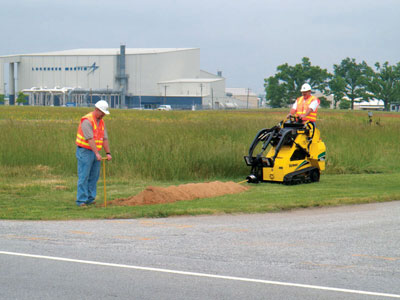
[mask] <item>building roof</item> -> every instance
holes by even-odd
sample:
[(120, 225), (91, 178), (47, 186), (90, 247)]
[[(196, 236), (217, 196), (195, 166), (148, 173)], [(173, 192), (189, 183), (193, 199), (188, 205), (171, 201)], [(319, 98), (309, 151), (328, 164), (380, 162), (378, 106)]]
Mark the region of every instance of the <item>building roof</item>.
[[(120, 48), (89, 48), (85, 49), (77, 49), (67, 50), (48, 52), (37, 53), (25, 54), (5, 55), (0, 57), (27, 56), (77, 56), (81, 55), (83, 56), (94, 55), (98, 56), (105, 55), (103, 56), (112, 55), (116, 55), (120, 54)], [(190, 50), (200, 49), (198, 48), (125, 48), (125, 55), (146, 54), (153, 54), (170, 52)]]
[(219, 81), (223, 80), (223, 78), (181, 78), (183, 79), (179, 79), (173, 80), (157, 82), (160, 84), (169, 83), (207, 83)]
[(366, 101), (356, 102), (355, 101), (354, 106), (367, 107), (384, 107), (384, 101), (376, 99), (371, 99), (370, 101)]

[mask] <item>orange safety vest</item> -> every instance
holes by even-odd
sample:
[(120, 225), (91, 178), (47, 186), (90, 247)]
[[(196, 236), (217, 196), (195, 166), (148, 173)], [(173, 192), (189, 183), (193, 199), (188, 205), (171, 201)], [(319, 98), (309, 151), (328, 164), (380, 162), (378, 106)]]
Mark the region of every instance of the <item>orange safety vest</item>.
[[(300, 97), (296, 99), (297, 103), (296, 116), (298, 116), (306, 113), (312, 101), (317, 100), (319, 106), (320, 101), (319, 99), (313, 96), (311, 96), (306, 100), (305, 101), (303, 96)], [(317, 118), (317, 116), (318, 106), (317, 109), (315, 111), (311, 111), (309, 115), (304, 118), (303, 120), (313, 122), (315, 122)]]
[(102, 118), (97, 126), (97, 124), (96, 119), (93, 114), (93, 112), (92, 112), (82, 117), (78, 128), (76, 140), (76, 144), (77, 146), (85, 148), (91, 150), (88, 140), (85, 139), (81, 126), (82, 122), (86, 119), (90, 121), (93, 129), (93, 136), (98, 151), (102, 150), (104, 135), (104, 122)]

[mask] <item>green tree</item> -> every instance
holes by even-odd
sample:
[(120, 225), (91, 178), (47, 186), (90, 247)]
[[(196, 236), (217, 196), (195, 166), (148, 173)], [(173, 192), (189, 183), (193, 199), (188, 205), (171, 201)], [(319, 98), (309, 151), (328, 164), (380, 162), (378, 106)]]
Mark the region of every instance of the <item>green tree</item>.
[(4, 94), (0, 94), (0, 103), (3, 103), (4, 102), (4, 98), (5, 98)]
[(283, 100), (285, 96), (284, 96), (286, 91), (283, 85), (279, 84), (279, 80), (276, 76), (272, 76), (267, 79), (265, 79), (266, 101), (271, 107), (276, 108), (282, 107), (285, 106), (284, 101), (285, 103), (287, 102)]
[(325, 108), (329, 108), (331, 103), (327, 99), (325, 96), (321, 96), (320, 98), (319, 96), (320, 103), (320, 107)]
[(286, 107), (293, 103), (295, 99), (301, 95), (300, 90), (301, 85), (308, 82), (314, 90), (318, 90), (325, 93), (327, 90), (329, 75), (326, 69), (322, 69), (318, 66), (312, 66), (309, 58), (304, 57), (301, 63), (294, 66), (290, 66), (286, 63), (277, 67), (277, 73), (274, 75), (264, 80), (264, 84), (266, 93), (266, 99), (270, 106), (275, 107)]
[(333, 94), (333, 106), (336, 110), (338, 102), (342, 100), (345, 95), (345, 89), (346, 83), (343, 77), (336, 75), (334, 75), (329, 82), (329, 85), (330, 93)]
[(339, 108), (342, 109), (349, 109), (351, 106), (351, 101), (343, 99), (342, 99), (339, 104)]
[(16, 100), (16, 103), (26, 103), (27, 101), (26, 99), (27, 95), (22, 92), (19, 92)]
[(389, 110), (391, 103), (395, 103), (400, 101), (400, 62), (396, 65), (392, 66), (386, 61), (382, 66), (378, 63), (375, 64), (376, 72), (372, 72), (371, 80), (368, 86), (372, 97), (383, 101), (385, 106), (385, 110)]
[[(361, 64), (356, 63), (355, 59), (346, 58), (342, 61), (340, 65), (334, 65), (334, 74), (333, 78), (336, 80), (337, 88), (336, 92), (338, 92), (340, 97), (342, 92), (350, 101), (351, 105), (351, 109), (354, 109), (354, 102), (359, 102), (365, 99), (369, 99), (369, 96), (367, 92), (368, 78), (368, 74), (371, 74), (371, 69), (364, 60)], [(344, 81), (344, 87), (342, 91), (340, 91), (340, 85), (343, 83), (337, 78), (342, 77)]]

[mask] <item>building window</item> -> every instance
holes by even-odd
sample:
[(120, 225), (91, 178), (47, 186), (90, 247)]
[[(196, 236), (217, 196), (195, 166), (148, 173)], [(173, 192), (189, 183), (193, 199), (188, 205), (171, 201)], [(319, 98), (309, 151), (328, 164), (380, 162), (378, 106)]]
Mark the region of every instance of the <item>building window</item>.
[(36, 71), (38, 71), (38, 68), (36, 66)]

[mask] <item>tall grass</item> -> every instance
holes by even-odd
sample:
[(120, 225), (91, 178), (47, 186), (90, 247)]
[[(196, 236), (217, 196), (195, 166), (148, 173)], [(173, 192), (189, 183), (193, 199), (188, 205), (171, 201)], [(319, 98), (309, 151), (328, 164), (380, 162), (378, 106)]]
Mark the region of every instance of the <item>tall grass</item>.
[[(128, 178), (146, 178), (158, 180), (198, 180), (220, 178), (246, 177), (250, 169), (244, 164), (243, 156), (247, 154), (250, 143), (259, 129), (272, 127), (286, 116), (287, 110), (225, 111), (173, 111), (167, 112), (157, 111), (112, 110), (105, 120), (110, 139), (113, 161), (108, 164), (108, 174)], [(0, 176), (34, 176), (39, 166), (49, 168), (53, 174), (72, 175), (76, 173), (75, 136), (80, 117), (91, 110), (82, 108), (34, 107), (5, 107), (0, 107)], [(327, 146), (327, 173), (333, 174), (344, 173), (361, 173), (394, 172), (400, 169), (400, 160), (396, 157), (400, 149), (400, 119), (398, 114), (375, 113), (374, 117), (381, 125), (368, 125), (366, 112), (351, 112), (321, 111), (319, 115), (318, 127)]]
[(323, 139), (327, 146), (328, 159), (327, 164), (327, 172), (332, 174), (349, 173), (378, 173), (395, 172), (400, 170), (400, 161), (397, 156), (400, 150), (400, 115), (393, 113), (375, 113), (375, 123), (371, 124), (367, 122), (366, 112), (345, 112), (337, 114), (327, 112), (323, 115), (323, 119), (319, 125)]

